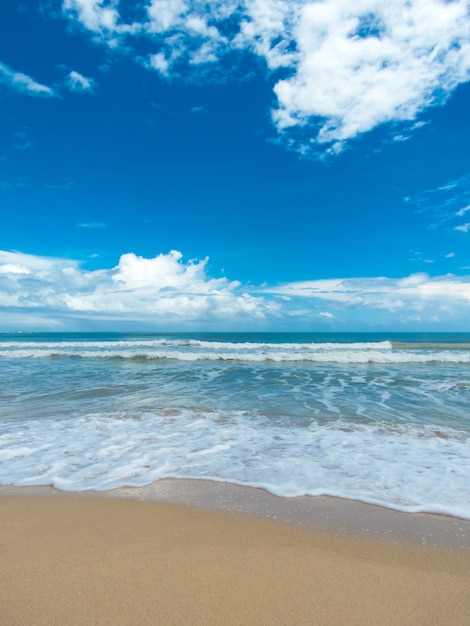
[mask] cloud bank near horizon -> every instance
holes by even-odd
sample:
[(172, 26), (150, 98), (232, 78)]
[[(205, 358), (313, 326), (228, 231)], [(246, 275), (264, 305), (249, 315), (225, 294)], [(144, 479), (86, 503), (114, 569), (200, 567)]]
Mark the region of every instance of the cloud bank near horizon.
[(284, 144), (305, 154), (311, 152), (340, 153), (351, 140), (385, 123), (408, 123), (407, 134), (421, 125), (414, 122), (428, 107), (443, 104), (458, 85), (470, 80), (470, 8), (467, 0), (319, 0), (207, 0), (142, 0), (131, 5), (114, 0), (62, 0), (63, 15), (89, 33), (96, 42), (106, 44), (110, 50), (132, 53), (141, 64), (168, 80), (200, 80), (226, 79), (228, 66), (235, 72), (238, 61), (250, 54), (262, 61), (269, 74), (275, 77), (272, 121)]
[(23, 330), (88, 330), (93, 323), (105, 323), (110, 330), (114, 324), (139, 324), (147, 329), (168, 328), (183, 330), (190, 328), (229, 330), (243, 329), (336, 330), (360, 329), (364, 330), (434, 328), (438, 330), (467, 330), (470, 317), (470, 277), (443, 276), (433, 277), (420, 273), (399, 279), (380, 277), (318, 280), (290, 283), (276, 286), (248, 287), (237, 281), (209, 276), (207, 270), (208, 259), (184, 261), (182, 253), (174, 250), (148, 259), (132, 253), (123, 254), (115, 267), (108, 269), (84, 270), (76, 260), (44, 257), (15, 252), (0, 251), (0, 331)]
[(240, 291), (240, 283), (223, 278), (210, 278), (206, 272), (207, 260), (182, 262), (182, 253), (174, 251), (148, 259), (129, 253), (122, 255), (117, 266), (111, 269), (82, 270), (77, 261), (33, 256), (16, 252), (0, 251), (0, 315), (10, 310), (31, 312), (40, 311), (40, 318), (46, 310), (49, 317), (63, 318), (64, 316), (91, 319), (133, 321), (145, 321), (149, 323), (182, 324), (202, 321), (206, 322), (237, 318), (255, 320), (264, 317), (273, 307), (260, 299)]

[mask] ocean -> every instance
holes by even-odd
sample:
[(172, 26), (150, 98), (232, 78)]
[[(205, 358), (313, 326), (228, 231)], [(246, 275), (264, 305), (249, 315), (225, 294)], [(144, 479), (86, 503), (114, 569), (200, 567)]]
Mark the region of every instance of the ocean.
[(143, 486), (164, 478), (183, 478), (221, 481), (261, 488), (281, 497), (327, 495), (373, 503), (406, 512), (435, 512), (470, 520), (470, 334), (327, 333), (20, 333), (0, 334), (0, 485), (49, 485), (64, 491), (105, 490), (126, 486)]

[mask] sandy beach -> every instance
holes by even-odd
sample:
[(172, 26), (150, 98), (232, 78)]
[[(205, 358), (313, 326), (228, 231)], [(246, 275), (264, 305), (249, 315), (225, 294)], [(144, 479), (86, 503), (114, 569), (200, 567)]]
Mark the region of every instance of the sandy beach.
[(5, 626), (193, 624), (215, 625), (250, 624), (347, 624), (454, 625), (467, 624), (470, 611), (470, 552), (468, 548), (422, 546), (412, 542), (351, 536), (317, 530), (226, 511), (206, 510), (178, 503), (141, 501), (124, 498), (90, 497), (86, 495), (27, 495), (1, 495), (0, 500), (0, 625)]

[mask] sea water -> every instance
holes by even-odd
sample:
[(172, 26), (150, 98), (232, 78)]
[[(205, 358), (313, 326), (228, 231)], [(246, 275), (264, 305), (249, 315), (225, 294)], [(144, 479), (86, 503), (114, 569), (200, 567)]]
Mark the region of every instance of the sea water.
[(24, 334), (0, 334), (0, 484), (53, 486), (64, 491), (103, 490), (125, 486), (142, 486), (163, 478), (190, 478), (222, 481), (262, 488), (282, 497), (326, 494), (374, 503), (404, 511), (439, 512), (470, 520), (470, 334), (316, 334), (312, 333), (190, 334)]

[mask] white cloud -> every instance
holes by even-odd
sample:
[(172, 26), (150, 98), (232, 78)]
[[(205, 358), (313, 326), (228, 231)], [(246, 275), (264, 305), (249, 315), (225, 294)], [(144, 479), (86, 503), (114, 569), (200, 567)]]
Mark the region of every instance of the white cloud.
[(151, 31), (163, 33), (178, 26), (181, 26), (183, 15), (187, 13), (188, 9), (188, 4), (183, 0), (151, 0), (148, 10), (148, 15), (150, 19), (149, 25), (148, 27)]
[[(429, 106), (443, 103), (458, 85), (469, 80), (470, 60), (470, 24), (468, 0), (280, 0), (151, 0), (135, 4), (135, 21), (122, 22), (118, 0), (63, 0), (64, 13), (112, 45), (118, 45), (120, 36), (125, 36), (125, 47), (132, 46), (132, 35), (146, 36), (154, 51), (149, 54), (147, 65), (169, 78), (194, 76), (195, 66), (203, 67), (205, 77), (220, 70), (217, 61), (235, 52), (248, 51), (263, 59), (273, 74), (281, 70), (274, 87), (277, 105), (273, 111), (274, 124), (286, 143), (303, 153), (313, 150), (325, 150), (331, 154), (339, 153), (348, 141), (384, 123), (415, 122), (409, 130), (415, 130), (425, 123), (416, 119)], [(408, 139), (408, 132), (395, 134), (396, 141)]]
[(40, 257), (21, 253), (0, 251), (0, 329), (29, 326), (27, 320), (35, 320), (36, 327), (57, 325), (63, 328), (84, 328), (88, 322), (106, 321), (108, 329), (119, 323), (140, 323), (150, 327), (245, 329), (251, 328), (313, 330), (326, 324), (331, 328), (346, 330), (379, 328), (392, 329), (420, 329), (432, 327), (439, 330), (466, 329), (470, 318), (470, 277), (449, 275), (432, 277), (425, 273), (418, 273), (402, 278), (376, 277), (303, 281), (269, 287), (247, 287), (226, 278), (213, 278), (207, 274), (207, 260), (184, 261), (181, 252), (175, 251), (145, 259), (132, 253), (123, 254), (115, 267), (84, 271), (77, 260)]
[[(204, 2), (200, 0), (185, 1), (181, 0), (151, 0), (147, 10), (148, 22), (142, 25), (152, 39), (158, 42), (159, 51), (149, 56), (147, 66), (155, 69), (163, 76), (168, 78), (181, 77), (185, 72), (187, 76), (192, 76), (194, 72), (194, 66), (201, 66), (215, 63), (231, 50), (231, 40), (221, 33), (222, 24), (236, 11), (239, 3), (232, 0), (228, 0), (224, 3), (216, 2)], [(177, 68), (183, 68), (182, 74)]]
[(5, 266), (12, 265), (22, 268), (21, 273), (29, 273), (33, 272), (39, 275), (43, 272), (52, 271), (54, 268), (59, 269), (72, 265), (74, 266), (78, 263), (69, 260), (37, 256), (13, 251), (6, 251), (0, 250), (0, 268), (5, 268)]
[(101, 0), (64, 0), (63, 4), (63, 8), (65, 12), (76, 16), (85, 28), (98, 33), (104, 31), (108, 31), (112, 32), (116, 30), (119, 19), (119, 13), (116, 7), (118, 3), (117, 1)]
[(73, 92), (94, 92), (96, 83), (93, 79), (85, 77), (76, 71), (71, 71), (68, 75), (66, 79), (65, 83), (68, 89)]
[(102, 222), (80, 222), (76, 224), (77, 228), (92, 229), (98, 229), (107, 228), (107, 224), (106, 224)]
[(455, 230), (460, 231), (466, 233), (469, 231), (470, 227), (470, 223), (465, 223), (467, 224), (460, 225), (456, 227), (455, 226)]
[(276, 83), (275, 90), (279, 100), (279, 108), (273, 116), (280, 130), (319, 119), (319, 130), (314, 138), (317, 143), (344, 142), (385, 122), (412, 120), (425, 108), (445, 98), (459, 83), (467, 80), (470, 63), (470, 34), (467, 1), (446, 2), (439, 0), (396, 0), (392, 1), (374, 0), (324, 0), (324, 2), (304, 2), (294, 34), (298, 52), (295, 75)]
[(86, 29), (93, 33), (96, 39), (106, 41), (110, 47), (118, 46), (120, 37), (127, 35), (137, 35), (142, 28), (142, 24), (135, 22), (128, 24), (122, 22), (119, 11), (119, 0), (63, 0), (62, 5), (64, 15), (69, 18), (77, 21)]
[(54, 192), (61, 191), (68, 191), (73, 188), (74, 184), (73, 182), (66, 182), (68, 183), (56, 184), (45, 184), (44, 187)]
[(430, 296), (442, 298), (450, 297), (460, 301), (470, 302), (470, 277), (457, 277), (449, 274), (443, 277), (431, 277), (425, 273), (416, 273), (407, 277), (396, 279), (383, 277), (316, 280), (290, 283), (271, 289), (265, 288), (268, 293), (300, 297), (305, 297), (349, 304), (369, 305), (380, 308), (387, 308), (391, 301), (400, 302), (415, 300), (418, 307)]
[(4, 265), (0, 265), (0, 274), (11, 275), (20, 275), (18, 274), (26, 275), (30, 273), (29, 269), (23, 265), (5, 263)]
[(467, 206), (463, 208), (458, 211), (457, 211), (456, 215), (460, 217), (462, 217), (466, 212), (470, 211), (470, 205)]
[(77, 261), (39, 257), (16, 252), (0, 252), (0, 325), (3, 313), (8, 313), (11, 308), (27, 312), (33, 309), (47, 310), (46, 318), (77, 317), (95, 317), (99, 319), (145, 321), (151, 324), (191, 323), (217, 321), (229, 324), (235, 319), (256, 321), (276, 312), (277, 306), (266, 302), (259, 296), (251, 296), (242, 290), (239, 283), (225, 278), (212, 278), (207, 275), (206, 268), (207, 260), (183, 262), (181, 253), (176, 251), (150, 258), (139, 257), (132, 253), (122, 255), (117, 266), (111, 269), (83, 270)]
[(326, 302), (337, 319), (342, 318), (345, 322), (360, 319), (372, 324), (394, 323), (407, 323), (418, 317), (423, 322), (431, 322), (436, 319), (444, 323), (453, 319), (466, 320), (470, 314), (470, 276), (459, 277), (451, 275), (432, 277), (425, 273), (418, 273), (402, 278), (390, 278), (382, 277), (317, 280), (291, 283), (270, 288), (266, 287), (260, 290), (261, 293), (286, 297), (297, 306), (299, 302), (321, 316)]
[(169, 69), (171, 61), (167, 59), (163, 53), (158, 53), (150, 56), (149, 61), (150, 66), (154, 69), (158, 71), (162, 76), (167, 76), (169, 72)]
[(52, 97), (56, 95), (52, 89), (35, 81), (30, 77), (20, 72), (15, 71), (5, 64), (0, 61), (0, 84), (2, 83), (14, 91), (28, 95), (35, 96)]

